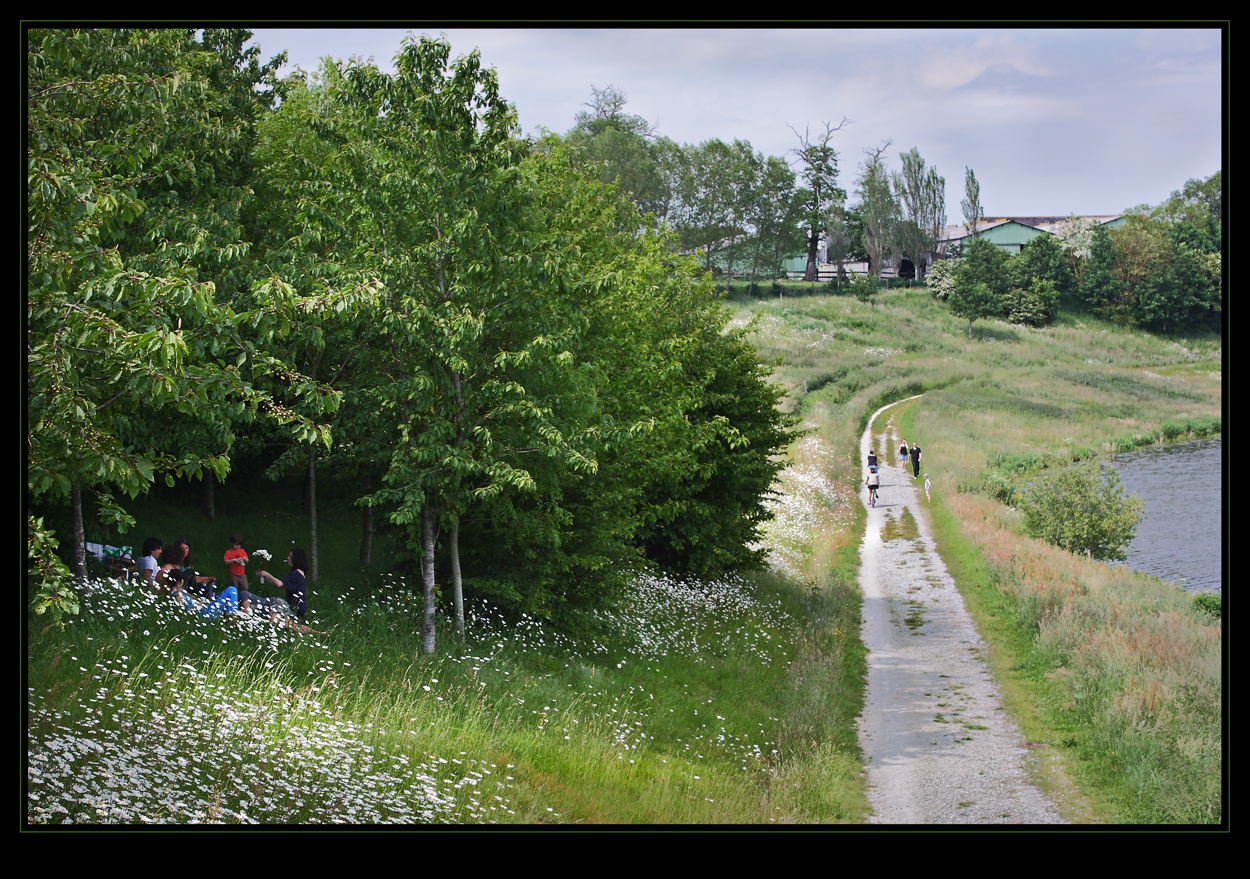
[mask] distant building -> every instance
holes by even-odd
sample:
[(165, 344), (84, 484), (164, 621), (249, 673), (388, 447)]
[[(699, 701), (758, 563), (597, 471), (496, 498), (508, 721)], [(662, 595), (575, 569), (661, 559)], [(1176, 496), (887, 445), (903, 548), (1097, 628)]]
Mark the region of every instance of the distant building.
[[(986, 237), (992, 243), (1011, 254), (1019, 254), (1027, 242), (1041, 233), (1053, 234), (1054, 226), (1068, 220), (1068, 216), (1030, 216), (1023, 217), (982, 218), (978, 220), (977, 235)], [(972, 236), (966, 224), (947, 226), (944, 231), (943, 242), (948, 253), (970, 242)], [(1092, 215), (1085, 218), (1096, 221), (1099, 225), (1118, 226), (1126, 222), (1122, 214), (1108, 215)]]

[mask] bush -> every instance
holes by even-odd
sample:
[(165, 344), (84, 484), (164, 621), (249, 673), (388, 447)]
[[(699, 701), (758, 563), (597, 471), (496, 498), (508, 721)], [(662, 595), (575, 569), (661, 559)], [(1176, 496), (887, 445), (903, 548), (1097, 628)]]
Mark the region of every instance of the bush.
[(931, 290), (934, 297), (940, 301), (947, 301), (954, 287), (955, 279), (955, 272), (958, 268), (960, 263), (958, 259), (947, 259), (934, 261), (926, 278), (927, 287)]
[(1216, 619), (1222, 618), (1222, 594), (1215, 592), (1202, 592), (1193, 596), (1193, 605), (1196, 610)]
[(1029, 534), (1072, 552), (1084, 552), (1098, 559), (1123, 560), (1127, 546), (1144, 516), (1144, 503), (1136, 495), (1125, 496), (1117, 472), (1099, 461), (1091, 461), (1084, 464), (1042, 474), (1024, 494), (1019, 505)]
[(1039, 279), (1033, 281), (1028, 289), (1012, 288), (1003, 299), (1004, 317), (1011, 323), (1039, 327), (1049, 323), (1057, 310), (1059, 297), (1053, 282)]

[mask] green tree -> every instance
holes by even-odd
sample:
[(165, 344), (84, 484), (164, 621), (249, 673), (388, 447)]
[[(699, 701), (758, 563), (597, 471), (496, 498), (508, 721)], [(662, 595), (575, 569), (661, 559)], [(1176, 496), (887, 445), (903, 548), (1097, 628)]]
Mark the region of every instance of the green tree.
[(1205, 233), (1214, 241), (1219, 242), (1222, 232), (1222, 171), (1218, 171), (1204, 180), (1192, 179), (1187, 181), (1181, 190), (1176, 191), (1153, 212), (1156, 218), (1172, 224), (1186, 222)]
[(1163, 332), (1183, 330), (1217, 323), (1220, 312), (1220, 292), (1218, 279), (1213, 279), (1204, 263), (1204, 255), (1184, 245), (1179, 245), (1167, 262), (1161, 261), (1139, 287), (1135, 304), (1135, 319), (1152, 331)]
[[(573, 278), (563, 225), (550, 223), (526, 157), (529, 148), (515, 137), (515, 114), (499, 96), (494, 71), (483, 69), (476, 53), (453, 60), (446, 41), (406, 40), (395, 58), (396, 74), (387, 76), (370, 63), (351, 61), (325, 76), (333, 112), (321, 116), (332, 149), (321, 163), (316, 183), (295, 206), (307, 238), (315, 240), (323, 228), (343, 233), (335, 249), (339, 285), (378, 281), (385, 291), (376, 311), (361, 317), (371, 324), (374, 385), (359, 390), (384, 417), (388, 456), (382, 483), (363, 503), (382, 506), (420, 552), (423, 588), (422, 652), (433, 653), (438, 592), (435, 575), (436, 533), (445, 525), (451, 543), (458, 546), (461, 520), (474, 505), (511, 491), (535, 488), (524, 457), (555, 455), (574, 469), (594, 470), (585, 442), (561, 432), (556, 414), (563, 397), (580, 389), (572, 346), (585, 321), (564, 295)], [(460, 607), (456, 578), (459, 559), (452, 555), (453, 602)]]
[(898, 228), (901, 221), (901, 210), (890, 189), (890, 176), (884, 165), (883, 156), (891, 142), (887, 141), (880, 149), (866, 150), (867, 159), (861, 168), (858, 191), (860, 200), (859, 211), (863, 219), (863, 238), (864, 248), (867, 252), (871, 275), (874, 279), (879, 277), (886, 261), (893, 258), (898, 250)]
[(750, 240), (751, 284), (755, 283), (757, 275), (762, 272), (774, 277), (781, 272), (785, 259), (799, 250), (803, 245), (798, 223), (800, 207), (796, 202), (795, 174), (781, 158), (769, 157), (765, 160), (750, 208), (749, 224), (754, 234)]
[(961, 202), (961, 207), (968, 233), (974, 240), (978, 234), (978, 222), (985, 210), (980, 201), (980, 186), (972, 169), (966, 167), (965, 182), (965, 197)]
[(968, 336), (972, 338), (972, 325), (975, 320), (997, 316), (1002, 313), (1004, 301), (1009, 294), (1011, 279), (1010, 256), (987, 239), (978, 237), (965, 248), (954, 275), (955, 282), (949, 294), (948, 301), (952, 315), (969, 320)]
[(945, 220), (945, 180), (937, 174), (935, 168), (926, 168), (917, 148), (901, 155), (902, 171), (892, 176), (896, 202), (903, 208), (903, 219), (899, 226), (900, 244), (903, 251), (913, 262), (916, 280), (921, 278), (929, 256), (937, 253)]
[(668, 180), (662, 170), (660, 151), (656, 148), (655, 128), (642, 117), (625, 112), (626, 95), (611, 84), (601, 90), (592, 86), (592, 100), (585, 105), (591, 109), (577, 113), (574, 128), (567, 133), (565, 141), (572, 149), (578, 167), (589, 170), (592, 175), (604, 183), (617, 183), (622, 193), (634, 202), (641, 213), (664, 217), (671, 197)]
[(1053, 235), (1044, 233), (1036, 236), (1025, 245), (1021, 254), (1013, 263), (1017, 286), (1026, 287), (1034, 280), (1050, 282), (1059, 293), (1071, 292), (1075, 285), (1075, 281), (1070, 264), (1059, 240)]
[(1124, 297), (1124, 282), (1117, 277), (1115, 272), (1117, 256), (1116, 249), (1106, 226), (1098, 226), (1092, 232), (1087, 256), (1083, 261), (1078, 290), (1079, 297), (1090, 310), (1099, 313), (1122, 302)]
[(1123, 560), (1127, 546), (1144, 516), (1142, 501), (1134, 495), (1126, 497), (1116, 471), (1099, 461), (1091, 461), (1081, 465), (1042, 473), (1018, 501), (1029, 534), (1074, 553), (1084, 552), (1098, 559)]
[[(205, 48), (183, 30), (31, 30), (27, 32), (27, 486), (33, 500), (78, 497), (81, 488), (96, 492), (103, 516), (123, 527), (132, 521), (114, 499), (114, 491), (136, 497), (157, 478), (227, 472), (233, 432), (216, 427), (263, 415), (305, 442), (329, 441), (324, 425), (282, 407), (259, 384), (272, 375), (315, 414), (338, 402), (263, 350), (299, 316), (326, 308), (328, 301), (298, 301), (277, 278), (248, 278), (238, 220), (247, 191), (234, 180), (215, 190), (203, 167), (230, 162), (247, 122), (232, 116), (210, 73), (226, 74), (204, 58)], [(216, 279), (233, 289), (250, 280), (248, 306), (237, 310), (227, 297), (218, 297)]]

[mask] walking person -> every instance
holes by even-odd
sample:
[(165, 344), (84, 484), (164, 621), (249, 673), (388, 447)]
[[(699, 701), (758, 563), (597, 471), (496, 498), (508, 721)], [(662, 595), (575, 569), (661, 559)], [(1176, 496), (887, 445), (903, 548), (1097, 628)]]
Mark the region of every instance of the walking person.
[(930, 480), (928, 475), (926, 472), (925, 477), (924, 487), (927, 501), (931, 504), (930, 484)]
[(908, 446), (904, 438), (901, 443), (898, 454), (900, 466), (905, 472), (907, 467), (908, 459), (909, 455), (908, 450)]
[(918, 478), (920, 473), (921, 450), (917, 443), (913, 441), (910, 452), (911, 461), (913, 466), (913, 479)]

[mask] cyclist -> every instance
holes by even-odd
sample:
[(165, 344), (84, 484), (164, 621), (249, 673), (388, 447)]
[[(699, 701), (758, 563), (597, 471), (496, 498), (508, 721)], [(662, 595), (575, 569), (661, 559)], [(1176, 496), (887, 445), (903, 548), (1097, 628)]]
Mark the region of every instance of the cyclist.
[(878, 466), (878, 462), (877, 457), (874, 451), (870, 451), (867, 458), (867, 463), (870, 468), (874, 468)]
[(869, 467), (869, 474), (866, 479), (866, 483), (869, 489), (869, 496), (870, 506), (875, 507), (875, 502), (880, 484), (880, 478), (877, 466), (874, 464)]

